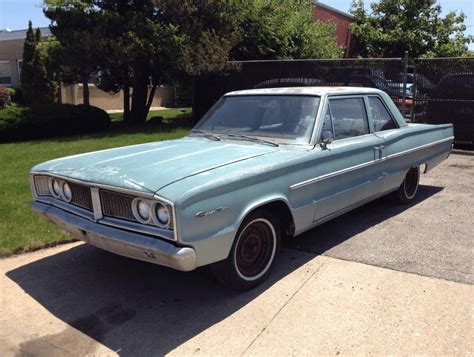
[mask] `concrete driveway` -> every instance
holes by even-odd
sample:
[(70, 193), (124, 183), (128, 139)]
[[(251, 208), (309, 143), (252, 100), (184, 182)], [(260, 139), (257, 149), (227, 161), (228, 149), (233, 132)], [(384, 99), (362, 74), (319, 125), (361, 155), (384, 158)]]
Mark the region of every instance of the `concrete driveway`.
[(465, 355), (474, 353), (473, 229), (474, 199), (474, 156), (453, 155), (423, 179), (417, 202), (407, 207), (396, 206), (390, 200), (383, 198), (302, 235), (284, 246), (274, 273), (266, 284), (246, 293), (229, 292), (214, 282), (207, 269), (183, 273), (113, 255), (81, 243), (75, 243), (0, 260), (0, 355), (108, 355), (143, 356), (168, 354), (181, 355), (245, 355), (384, 354)]

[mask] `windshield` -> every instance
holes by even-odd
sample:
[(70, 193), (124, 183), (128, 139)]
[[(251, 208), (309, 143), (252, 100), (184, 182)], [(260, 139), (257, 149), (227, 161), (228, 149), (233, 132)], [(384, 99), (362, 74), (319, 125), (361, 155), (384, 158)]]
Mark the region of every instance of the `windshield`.
[(320, 101), (320, 97), (299, 95), (246, 95), (244, 96), (227, 96), (220, 99), (198, 123), (193, 130), (195, 133), (204, 132), (222, 136), (231, 139), (239, 135), (248, 137), (267, 138), (276, 142), (285, 143), (308, 144), (311, 138)]

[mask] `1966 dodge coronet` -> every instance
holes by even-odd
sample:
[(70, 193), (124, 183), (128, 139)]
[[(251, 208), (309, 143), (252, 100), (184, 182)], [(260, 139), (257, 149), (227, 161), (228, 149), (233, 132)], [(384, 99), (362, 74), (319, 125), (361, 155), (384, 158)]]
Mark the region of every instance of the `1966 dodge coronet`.
[(186, 271), (209, 264), (220, 282), (235, 289), (248, 289), (262, 282), (268, 275), (275, 261), (282, 237), (293, 237), (345, 212), (390, 192), (403, 204), (413, 200), (417, 191), (421, 165), (426, 173), (451, 154), (453, 138), (453, 125), (407, 124), (387, 94), (376, 89), (348, 87), (301, 87), (246, 90), (229, 93), (223, 96), (199, 122), (188, 136), (182, 139), (117, 148), (57, 159), (35, 166), (31, 172), (31, 184), (35, 202), (31, 205), (34, 211), (75, 236), (97, 247), (122, 255)]

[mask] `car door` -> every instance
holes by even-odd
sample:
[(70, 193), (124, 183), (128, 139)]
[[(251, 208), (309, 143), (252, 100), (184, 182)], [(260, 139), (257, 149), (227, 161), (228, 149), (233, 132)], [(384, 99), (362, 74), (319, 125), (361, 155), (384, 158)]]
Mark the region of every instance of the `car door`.
[(376, 94), (367, 96), (369, 121), (372, 123), (375, 135), (384, 140), (381, 151), (381, 154), (384, 159), (383, 170), (383, 179), (382, 192), (388, 192), (398, 188), (406, 173), (407, 164), (405, 162), (406, 157), (402, 156), (395, 159), (385, 160), (397, 153), (402, 152), (406, 149), (406, 140), (411, 141), (416, 140), (410, 136), (408, 131), (400, 129), (387, 106), (383, 98)]
[(384, 140), (376, 136), (369, 124), (366, 106), (366, 98), (362, 95), (357, 96), (337, 96), (328, 98), (320, 132), (322, 137), (333, 136), (333, 141), (325, 147), (320, 148), (319, 158), (316, 170), (318, 175), (316, 179), (314, 202), (315, 206), (314, 221), (323, 220), (340, 211), (349, 209), (369, 198), (377, 195), (381, 192), (383, 171), (381, 149)]

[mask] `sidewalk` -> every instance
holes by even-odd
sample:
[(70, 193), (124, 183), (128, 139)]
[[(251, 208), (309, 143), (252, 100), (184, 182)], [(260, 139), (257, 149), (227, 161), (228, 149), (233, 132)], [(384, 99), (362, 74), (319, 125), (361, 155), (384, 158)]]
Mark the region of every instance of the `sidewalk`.
[(181, 273), (109, 254), (80, 243), (74, 243), (58, 247), (0, 260), (0, 355), (96, 355), (119, 354), (136, 356), (169, 354), (176, 355), (293, 355), (382, 354), (465, 355), (474, 352), (473, 298), (474, 292), (472, 285), (432, 278), (288, 249), (281, 253), (277, 267), (268, 284), (246, 293), (231, 292), (216, 285), (206, 272)]

